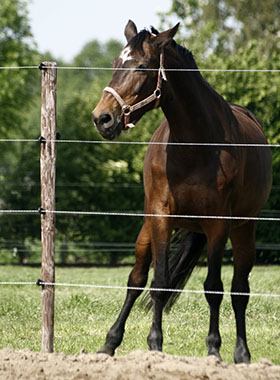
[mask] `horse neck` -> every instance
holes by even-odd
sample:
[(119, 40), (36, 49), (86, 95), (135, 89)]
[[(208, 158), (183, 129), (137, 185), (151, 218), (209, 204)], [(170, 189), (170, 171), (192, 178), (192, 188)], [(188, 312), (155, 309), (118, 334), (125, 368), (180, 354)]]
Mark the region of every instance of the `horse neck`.
[[(167, 80), (168, 94), (163, 102), (162, 108), (169, 123), (171, 132), (172, 140), (180, 142), (215, 142), (224, 140), (225, 131), (219, 121), (222, 114), (229, 109), (227, 102), (207, 83), (198, 71), (170, 71), (166, 70)], [(181, 69), (180, 63), (167, 56), (165, 58), (165, 68)]]

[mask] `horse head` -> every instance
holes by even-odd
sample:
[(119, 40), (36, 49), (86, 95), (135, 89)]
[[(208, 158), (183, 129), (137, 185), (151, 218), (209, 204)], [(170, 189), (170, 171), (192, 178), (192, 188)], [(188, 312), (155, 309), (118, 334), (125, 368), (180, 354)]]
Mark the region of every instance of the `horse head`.
[(109, 84), (104, 90), (101, 98), (99, 102), (92, 113), (92, 117), (99, 132), (105, 139), (113, 139), (119, 136), (122, 130), (131, 129), (138, 120), (148, 111), (159, 106), (162, 98), (162, 81), (166, 80), (164, 69), (163, 53), (164, 47), (170, 43), (177, 31), (179, 24), (165, 32), (159, 33), (152, 27), (152, 32), (145, 30), (138, 32), (135, 24), (130, 20), (125, 28), (124, 34), (127, 40), (127, 44), (117, 57), (113, 61), (114, 72), (111, 80)]

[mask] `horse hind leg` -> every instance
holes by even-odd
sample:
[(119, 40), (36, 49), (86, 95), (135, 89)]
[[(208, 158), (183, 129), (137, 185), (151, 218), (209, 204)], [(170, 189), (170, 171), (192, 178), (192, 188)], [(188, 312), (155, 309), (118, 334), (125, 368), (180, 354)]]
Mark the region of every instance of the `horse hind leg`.
[(228, 237), (229, 225), (228, 221), (224, 220), (218, 220), (213, 223), (207, 223), (204, 229), (208, 239), (208, 274), (204, 284), (205, 296), (209, 305), (210, 315), (209, 331), (206, 338), (206, 342), (208, 349), (208, 355), (213, 355), (221, 359), (220, 352), (220, 347), (222, 342), (219, 329), (219, 319), (220, 307), (223, 297), (223, 284), (221, 280), (221, 268), (225, 245)]
[(241, 295), (244, 293), (248, 294), (250, 291), (248, 278), (255, 261), (255, 226), (256, 224), (253, 220), (232, 231), (230, 237), (233, 249), (234, 265), (234, 272), (231, 289), (232, 293), (241, 293), (240, 295), (232, 295), (232, 303), (235, 315), (237, 336), (234, 354), (234, 359), (235, 363), (250, 363), (250, 353), (247, 345), (246, 332), (246, 322), (245, 318), (246, 314), (246, 310), (249, 299), (249, 295)]
[[(128, 283), (128, 287), (134, 287), (139, 288), (145, 287), (152, 258), (151, 250), (149, 224), (145, 222), (137, 238), (135, 250), (136, 262), (129, 276)], [(121, 344), (123, 337), (125, 328), (125, 324), (131, 310), (136, 300), (143, 291), (140, 289), (128, 289), (127, 292), (126, 298), (116, 321), (107, 334), (105, 344), (97, 353), (104, 353), (113, 356), (117, 347)]]

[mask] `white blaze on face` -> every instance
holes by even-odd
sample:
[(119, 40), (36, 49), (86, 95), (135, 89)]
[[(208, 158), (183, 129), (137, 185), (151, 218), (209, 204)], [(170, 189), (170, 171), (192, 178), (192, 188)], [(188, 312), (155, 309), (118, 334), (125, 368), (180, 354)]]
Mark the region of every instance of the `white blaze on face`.
[(132, 52), (130, 47), (126, 47), (121, 53), (119, 57), (122, 61), (122, 65), (123, 64), (128, 61), (131, 60), (132, 60), (131, 53)]

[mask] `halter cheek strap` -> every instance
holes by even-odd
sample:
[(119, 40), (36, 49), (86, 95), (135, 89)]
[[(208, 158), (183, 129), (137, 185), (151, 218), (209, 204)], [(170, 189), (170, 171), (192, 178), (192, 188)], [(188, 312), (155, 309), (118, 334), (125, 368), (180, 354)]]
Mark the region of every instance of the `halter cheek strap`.
[(158, 107), (160, 101), (161, 95), (162, 80), (167, 81), (167, 79), (164, 68), (163, 63), (163, 51), (160, 55), (160, 66), (158, 70), (158, 74), (157, 85), (155, 91), (151, 95), (139, 102), (133, 105), (128, 105), (117, 92), (116, 90), (111, 87), (106, 87), (103, 91), (111, 94), (117, 101), (120, 105), (122, 109), (124, 116), (124, 129), (127, 130), (136, 126), (132, 123), (129, 123), (130, 118), (130, 114), (135, 111), (142, 108), (151, 102), (156, 101), (154, 108)]

